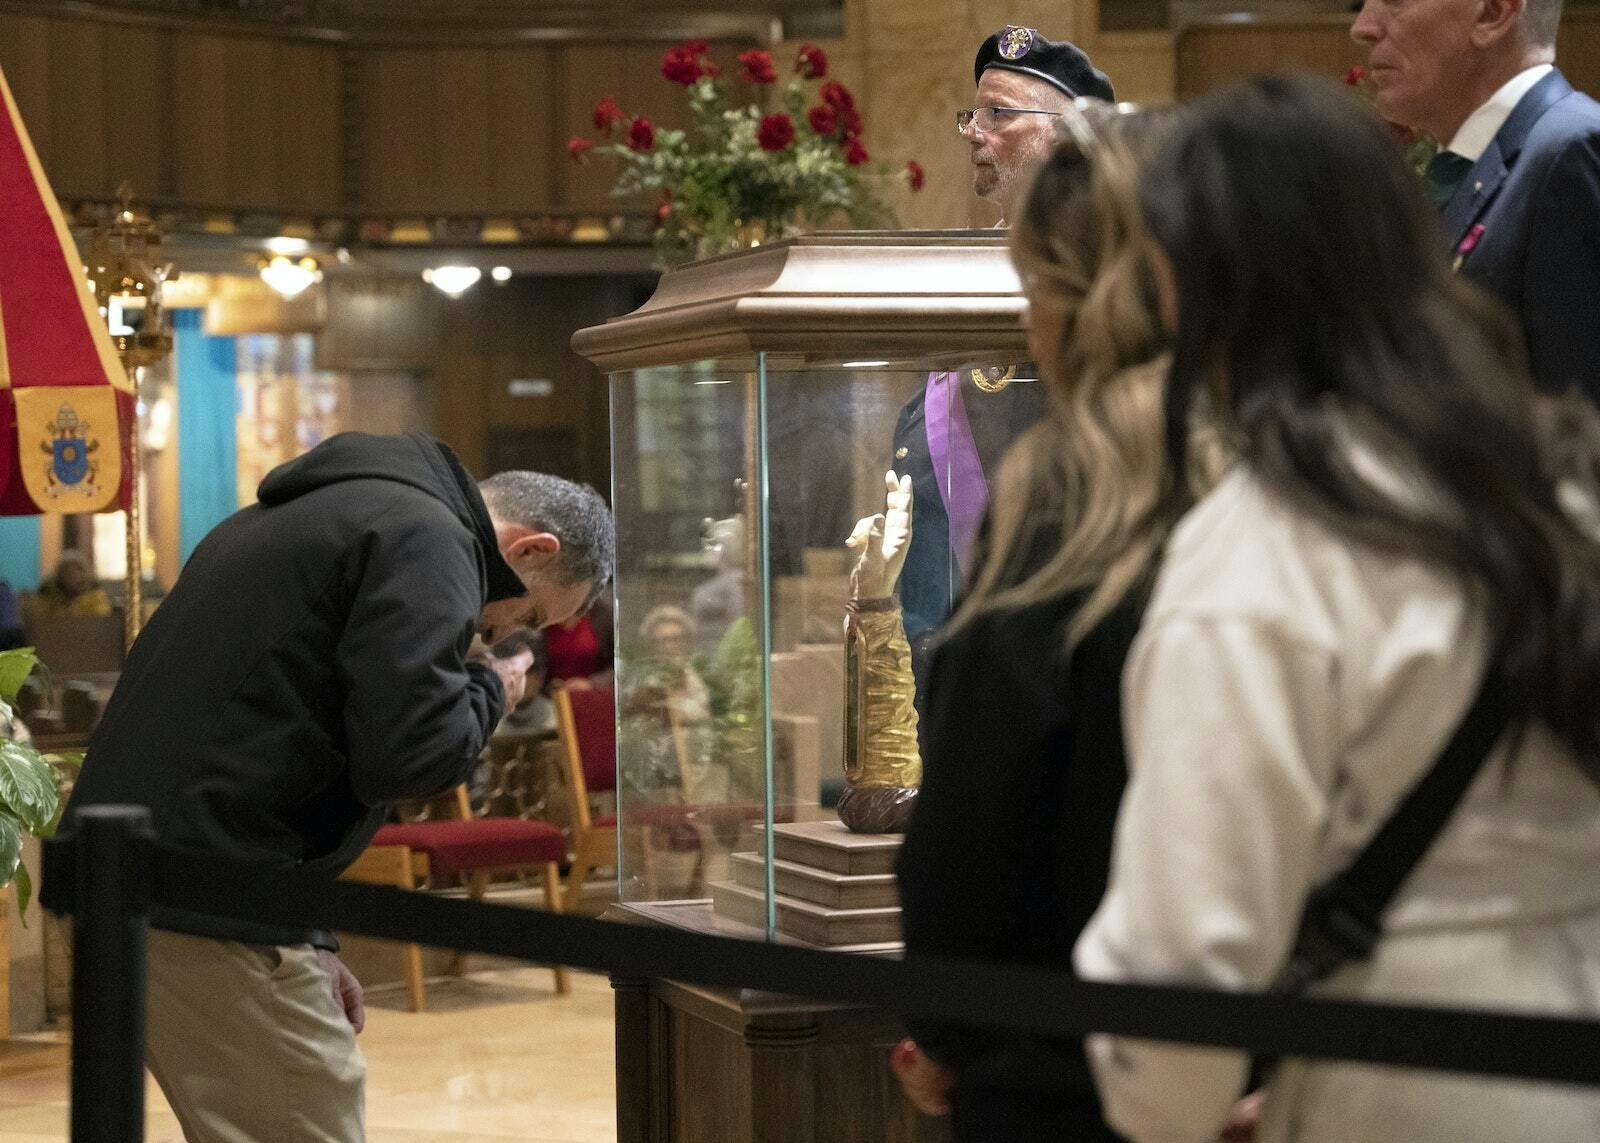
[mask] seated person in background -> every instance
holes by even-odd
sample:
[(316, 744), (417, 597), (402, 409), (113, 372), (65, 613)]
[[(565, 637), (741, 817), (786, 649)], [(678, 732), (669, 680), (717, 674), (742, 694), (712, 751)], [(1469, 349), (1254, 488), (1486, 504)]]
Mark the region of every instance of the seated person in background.
[(0, 650), (14, 649), (26, 645), (22, 619), (17, 599), (10, 584), (6, 580), (0, 579)]
[[(1381, 917), (1375, 950), (1310, 985), (1314, 996), (1520, 1011), (1595, 1020), (1600, 1005), (1600, 567), (1593, 474), (1551, 472), (1562, 443), (1545, 425), (1510, 316), (1451, 270), (1417, 181), (1377, 117), (1332, 84), (1280, 76), (1257, 78), (1202, 100), (1145, 169), (1141, 195), (1164, 322), (1175, 334), (1166, 423), (1204, 407), (1241, 456), (1236, 468), (1196, 503), (1176, 479), (1139, 524), (1177, 519), (1123, 681), (1129, 783), (1118, 818), (1109, 890), (1075, 949), (1076, 969), (1088, 979), (1252, 991), (1268, 989), (1285, 969), (1309, 894), (1347, 869), (1437, 761), (1480, 691), (1501, 703), (1507, 724), (1440, 832)], [(1600, 1137), (1600, 1090), (1312, 1059), (1286, 1059), (1268, 1080), (1258, 1142), (1591, 1143)], [(1250, 1066), (1242, 1053), (1091, 1036), (1088, 1048), (1110, 1122), (1137, 1143), (1213, 1140), (1228, 1119)], [(1168, 473), (1185, 471), (1184, 439), (1167, 441)]]
[(70, 550), (61, 553), (54, 574), (43, 583), (33, 597), (31, 610), (42, 617), (73, 616), (109, 616), (112, 612), (110, 600), (102, 588), (94, 581), (89, 561), (82, 553)]
[(703, 796), (722, 801), (724, 792), (705, 791), (699, 783), (710, 755), (712, 714), (710, 690), (693, 661), (692, 650), (696, 634), (694, 622), (684, 609), (666, 604), (650, 610), (639, 631), (645, 654), (635, 668), (630, 662), (627, 688), (620, 701), (621, 716), (633, 725), (632, 743), (619, 758), (622, 776), (638, 790), (656, 801), (676, 801), (680, 795), (693, 801)]
[(601, 595), (585, 613), (548, 628), (542, 633), (546, 662), (547, 686), (560, 685), (575, 689), (612, 687), (614, 678), (614, 627), (611, 603), (608, 595)]

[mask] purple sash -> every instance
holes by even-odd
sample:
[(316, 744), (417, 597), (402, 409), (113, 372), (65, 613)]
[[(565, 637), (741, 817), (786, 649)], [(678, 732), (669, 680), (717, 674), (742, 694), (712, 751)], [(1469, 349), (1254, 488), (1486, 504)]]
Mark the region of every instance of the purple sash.
[(933, 471), (948, 518), (950, 547), (962, 577), (966, 575), (972, 550), (987, 503), (987, 484), (962, 395), (960, 372), (935, 372), (928, 375), (925, 396), (925, 427)]

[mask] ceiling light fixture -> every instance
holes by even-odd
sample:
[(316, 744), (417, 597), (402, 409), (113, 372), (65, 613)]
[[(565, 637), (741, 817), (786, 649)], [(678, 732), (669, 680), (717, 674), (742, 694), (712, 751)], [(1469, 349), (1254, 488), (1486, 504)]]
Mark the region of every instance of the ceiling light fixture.
[(446, 265), (423, 271), (423, 279), (454, 299), (459, 297), (479, 281), (482, 276), (481, 270), (474, 266), (460, 265)]
[(265, 283), (285, 298), (292, 298), (300, 294), (324, 277), (314, 258), (304, 257), (297, 260), (281, 254), (271, 258), (260, 268), (260, 276)]

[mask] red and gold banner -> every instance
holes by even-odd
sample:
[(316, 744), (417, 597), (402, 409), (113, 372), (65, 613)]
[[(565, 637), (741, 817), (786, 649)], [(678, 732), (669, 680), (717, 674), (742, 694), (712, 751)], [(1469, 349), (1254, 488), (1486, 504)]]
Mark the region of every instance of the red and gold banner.
[(134, 390), (118, 358), (84, 276), (82, 260), (41, 167), (8, 84), (0, 72), (0, 90), (5, 114), (0, 117), (0, 282), (0, 515), (95, 511), (127, 505), (131, 492), (131, 445), (135, 414)]

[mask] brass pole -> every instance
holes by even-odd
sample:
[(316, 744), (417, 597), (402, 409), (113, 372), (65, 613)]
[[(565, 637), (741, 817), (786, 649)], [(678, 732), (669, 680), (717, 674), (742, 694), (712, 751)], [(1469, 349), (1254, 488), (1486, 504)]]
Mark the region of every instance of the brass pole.
[[(129, 460), (131, 467), (130, 485), (131, 493), (129, 506), (125, 514), (125, 535), (126, 553), (124, 627), (125, 651), (130, 651), (142, 627), (142, 575), (143, 545), (141, 500), (143, 489), (141, 430), (137, 409), (138, 399), (138, 385), (135, 379), (135, 411)], [(137, 370), (129, 367), (129, 376), (137, 378)]]

